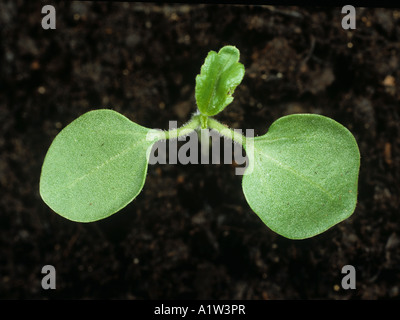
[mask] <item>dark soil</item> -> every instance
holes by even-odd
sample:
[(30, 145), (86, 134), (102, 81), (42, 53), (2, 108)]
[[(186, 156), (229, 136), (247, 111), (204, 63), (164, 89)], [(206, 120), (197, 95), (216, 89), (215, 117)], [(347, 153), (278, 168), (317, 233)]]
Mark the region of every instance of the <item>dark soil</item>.
[[(399, 214), (400, 146), (400, 10), (357, 7), (357, 29), (343, 31), (341, 8), (317, 8), (250, 6), (125, 3), (56, 2), (57, 21), (56, 30), (42, 30), (41, 2), (8, 0), (0, 2), (0, 186), (0, 299), (35, 299), (50, 298), (83, 299), (362, 299), (396, 299), (400, 298), (400, 218)], [(246, 71), (245, 78), (236, 91), (234, 102), (217, 118), (233, 128), (253, 128), (258, 135), (266, 132), (270, 124), (283, 115), (308, 112), (329, 116), (350, 129), (358, 142), (362, 157), (359, 184), (359, 202), (352, 217), (316, 237), (300, 241), (288, 240), (268, 229), (246, 203), (241, 187), (241, 176), (235, 175), (233, 165), (150, 165), (144, 189), (134, 202), (110, 218), (90, 224), (73, 223), (52, 212), (41, 200), (38, 189), (41, 166), (47, 150), (56, 134), (70, 122), (89, 110), (110, 107), (145, 127), (168, 129), (169, 119), (183, 124), (195, 110), (194, 80), (209, 50), (217, 50), (228, 44), (238, 46)], [(341, 287), (342, 267), (349, 264), (356, 268), (356, 290), (345, 290)], [(41, 268), (53, 264), (57, 273), (56, 290), (43, 290)]]

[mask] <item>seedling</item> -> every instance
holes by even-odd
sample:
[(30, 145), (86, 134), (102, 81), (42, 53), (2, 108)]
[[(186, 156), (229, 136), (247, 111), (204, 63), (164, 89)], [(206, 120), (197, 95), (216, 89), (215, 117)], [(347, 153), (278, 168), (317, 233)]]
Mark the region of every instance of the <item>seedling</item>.
[(45, 203), (55, 212), (68, 219), (79, 222), (90, 222), (106, 218), (123, 208), (139, 195), (145, 182), (151, 149), (156, 142), (165, 139), (175, 139), (198, 129), (211, 129), (241, 145), (246, 150), (250, 165), (246, 168), (242, 180), (242, 186), (245, 198), (252, 209), (268, 227), (280, 235), (292, 239), (302, 239), (312, 237), (323, 232), (352, 215), (356, 207), (360, 155), (356, 141), (350, 131), (337, 122), (324, 116), (313, 114), (296, 114), (283, 117), (273, 123), (266, 134), (253, 138), (248, 138), (222, 124), (213, 118), (232, 102), (235, 89), (244, 78), (244, 67), (239, 61), (239, 50), (232, 46), (225, 46), (218, 52), (210, 51), (196, 79), (195, 96), (198, 110), (186, 124), (180, 128), (163, 131), (142, 127), (115, 111), (104, 109), (87, 112), (65, 127), (55, 138), (48, 151), (43, 164), (40, 181), (40, 194)]

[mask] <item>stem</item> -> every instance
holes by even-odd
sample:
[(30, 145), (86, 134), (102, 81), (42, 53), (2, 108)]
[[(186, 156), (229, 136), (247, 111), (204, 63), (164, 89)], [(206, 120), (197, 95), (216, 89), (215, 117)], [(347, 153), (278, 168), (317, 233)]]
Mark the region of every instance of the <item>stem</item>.
[(165, 139), (172, 139), (187, 135), (188, 134), (192, 131), (196, 130), (201, 124), (200, 117), (200, 115), (194, 115), (191, 119), (191, 120), (181, 127), (167, 131), (164, 131), (165, 137)]
[(164, 139), (174, 139), (179, 137), (184, 136), (195, 130), (199, 128), (204, 129), (210, 128), (218, 132), (222, 136), (228, 138), (237, 143), (243, 145), (247, 142), (245, 136), (240, 133), (233, 130), (216, 120), (210, 117), (199, 114), (195, 114), (191, 119), (191, 120), (184, 125), (182, 127), (166, 131), (161, 132), (160, 135), (162, 134)]
[(200, 115), (201, 129), (207, 129), (208, 127), (208, 116), (202, 115)]
[(208, 118), (208, 128), (213, 129), (223, 136), (228, 138), (239, 144), (244, 145), (246, 141), (246, 138), (240, 133), (233, 130), (216, 120), (212, 118)]

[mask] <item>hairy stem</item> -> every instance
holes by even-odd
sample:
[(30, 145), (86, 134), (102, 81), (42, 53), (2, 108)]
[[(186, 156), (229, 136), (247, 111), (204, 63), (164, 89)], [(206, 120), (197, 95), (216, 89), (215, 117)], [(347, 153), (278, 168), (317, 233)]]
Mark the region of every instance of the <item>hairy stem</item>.
[(218, 132), (222, 136), (226, 137), (239, 144), (244, 145), (246, 141), (246, 138), (240, 133), (228, 127), (216, 120), (212, 118), (208, 118), (208, 127)]
[(199, 114), (195, 114), (189, 122), (179, 128), (174, 129), (162, 132), (162, 134), (164, 139), (172, 139), (187, 135), (191, 132), (199, 128), (204, 129), (212, 129), (219, 133), (222, 136), (228, 138), (237, 143), (244, 145), (246, 141), (245, 136), (238, 132), (226, 126), (215, 119)]
[(167, 131), (164, 131), (165, 137), (165, 139), (172, 139), (184, 136), (195, 130), (201, 125), (200, 116), (201, 115), (194, 115), (189, 122), (178, 128)]

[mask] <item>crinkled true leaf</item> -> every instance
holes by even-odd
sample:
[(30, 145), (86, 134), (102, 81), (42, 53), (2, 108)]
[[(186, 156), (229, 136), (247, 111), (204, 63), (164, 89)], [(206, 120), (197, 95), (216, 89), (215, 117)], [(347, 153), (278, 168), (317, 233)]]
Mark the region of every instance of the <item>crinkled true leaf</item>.
[(87, 112), (64, 128), (56, 137), (49, 148), (43, 164), (40, 182), (40, 194), (46, 204), (61, 216), (74, 221), (87, 222), (98, 220), (109, 216), (127, 205), (138, 195), (144, 184), (147, 171), (148, 159), (148, 151), (154, 142), (146, 139), (150, 129), (137, 125), (122, 115), (114, 111), (105, 109)]
[(233, 46), (225, 46), (217, 53), (214, 51), (210, 51), (202, 67), (200, 73), (196, 78), (195, 97), (198, 108), (201, 114), (208, 116), (212, 116), (217, 114), (222, 111), (225, 107), (233, 101), (233, 92), (243, 79), (244, 73), (244, 66), (238, 62), (240, 54), (238, 49)]
[(246, 199), (250, 206), (268, 227), (283, 236), (293, 239), (301, 239), (311, 237), (325, 231), (329, 228), (349, 217), (355, 209), (357, 198), (358, 177), (360, 162), (360, 157), (357, 144), (353, 136), (344, 126), (329, 118), (320, 115), (302, 114), (282, 117), (273, 123), (266, 134), (254, 139), (254, 154), (250, 155), (254, 165), (253, 170), (243, 177), (242, 186)]

